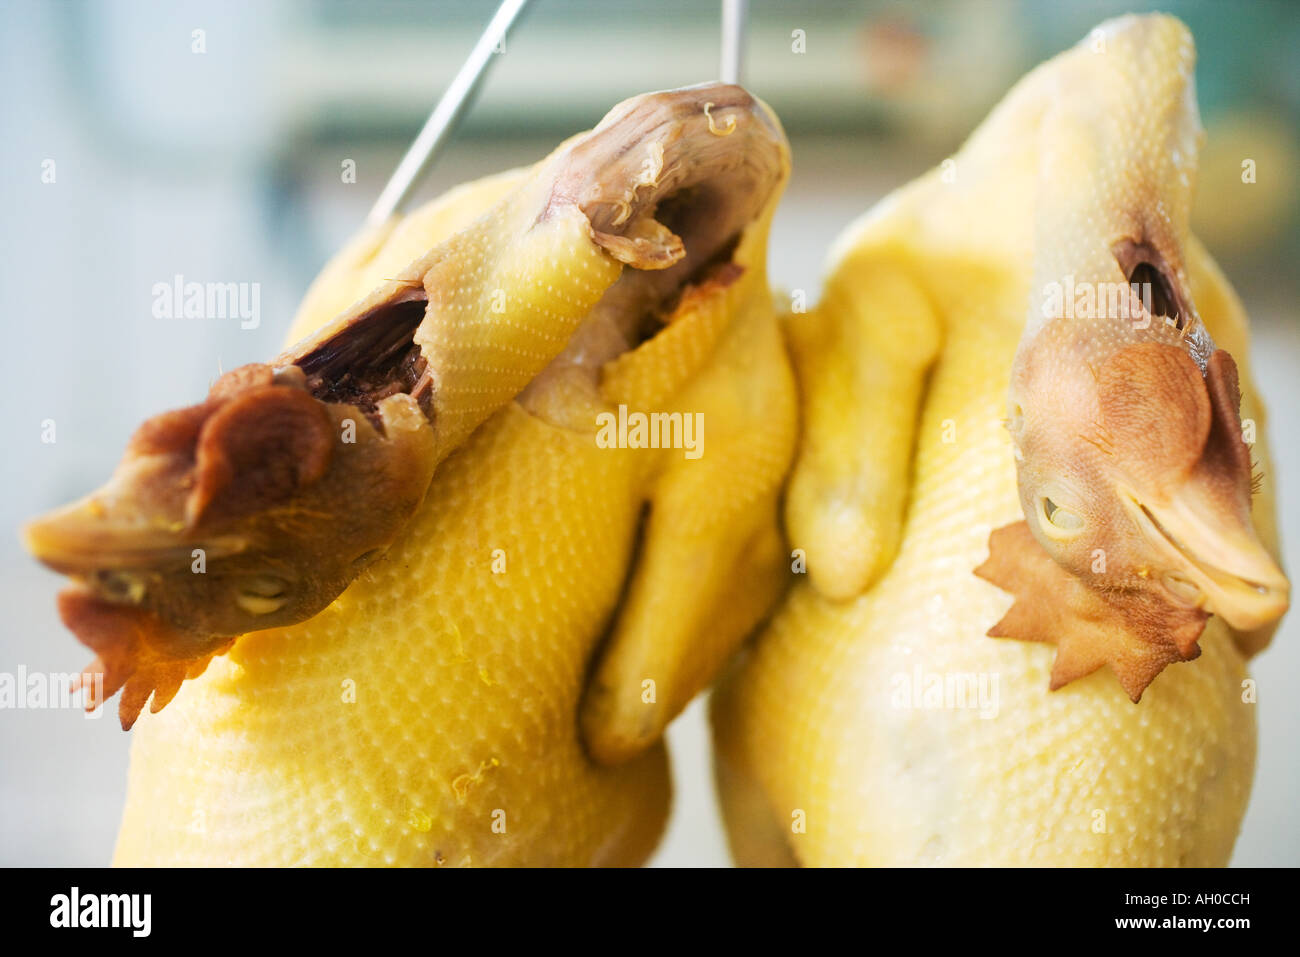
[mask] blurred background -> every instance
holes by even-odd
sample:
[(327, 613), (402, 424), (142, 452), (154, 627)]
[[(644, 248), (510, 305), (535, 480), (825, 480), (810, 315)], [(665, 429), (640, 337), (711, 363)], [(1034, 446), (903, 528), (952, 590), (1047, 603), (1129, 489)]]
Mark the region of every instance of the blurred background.
[[(147, 415), (199, 400), (219, 371), (277, 354), (296, 303), (323, 262), (354, 230), (495, 8), (495, 0), (456, 2), (7, 0), (0, 9), (0, 211), (0, 314), (7, 339), (0, 353), (7, 414), (0, 418), (0, 671), (75, 672), (90, 658), (57, 621), (53, 600), (60, 583), (23, 554), (15, 530), (25, 518), (85, 494), (107, 477), (133, 428)], [(796, 167), (773, 230), (770, 272), (776, 286), (817, 295), (825, 250), (840, 229), (883, 195), (946, 158), (1021, 73), (1078, 40), (1108, 15), (1159, 7), (1186, 20), (1198, 40), (1198, 95), (1209, 139), (1201, 160), (1195, 227), (1230, 276), (1254, 320), (1254, 372), (1268, 404), (1289, 570), (1300, 571), (1300, 333), (1296, 313), (1300, 6), (1283, 2), (1052, 2), (960, 0), (903, 3), (754, 0), (747, 48), (746, 85), (776, 108), (792, 140)], [(564, 137), (590, 127), (617, 101), (637, 93), (717, 78), (719, 13), (712, 0), (535, 0), (451, 147), (428, 176), (422, 194), (542, 157)], [(0, 864), (104, 864), (110, 857), (123, 799), (129, 740), (112, 717), (87, 721), (75, 711), (0, 710)], [(1300, 784), (1300, 698), (1289, 686), (1300, 673), (1300, 614), (1293, 614), (1252, 669), (1260, 681), (1260, 746), (1255, 790), (1233, 863), (1240, 865), (1300, 865), (1300, 819), (1293, 813)], [(720, 865), (729, 862), (713, 798), (704, 706), (698, 701), (670, 730), (678, 794), (670, 831), (654, 862), (669, 865)], [(261, 320), (154, 318), (153, 285), (179, 276), (202, 282), (258, 283)], [(1242, 159), (1256, 160), (1257, 183), (1241, 183)], [(57, 442), (42, 442), (46, 419), (55, 421)]]

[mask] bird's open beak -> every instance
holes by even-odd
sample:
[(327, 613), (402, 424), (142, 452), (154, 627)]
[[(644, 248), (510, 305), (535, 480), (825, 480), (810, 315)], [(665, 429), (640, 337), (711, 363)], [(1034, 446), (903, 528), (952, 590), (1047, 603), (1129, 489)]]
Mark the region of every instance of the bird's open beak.
[(1132, 494), (1124, 498), (1136, 523), (1172, 571), (1164, 572), (1163, 586), (1179, 601), (1202, 608), (1223, 618), (1233, 628), (1244, 632), (1267, 625), (1280, 617), (1289, 608), (1289, 581), (1255, 533), (1247, 515), (1244, 520), (1198, 493), (1197, 483), (1189, 482), (1159, 506), (1144, 503)]

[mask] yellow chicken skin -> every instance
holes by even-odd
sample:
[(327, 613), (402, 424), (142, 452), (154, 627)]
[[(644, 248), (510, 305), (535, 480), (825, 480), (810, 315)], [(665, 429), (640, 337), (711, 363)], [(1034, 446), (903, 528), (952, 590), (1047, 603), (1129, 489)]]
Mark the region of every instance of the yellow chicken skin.
[[(766, 242), (771, 216), (789, 170), (788, 146), (772, 113), (739, 88), (713, 85), (639, 97), (619, 106), (590, 134), (570, 140), (539, 166), (461, 186), (402, 220), (358, 236), (327, 267), (307, 295), (289, 335), (317, 342), (362, 295), (440, 262), (445, 281), (423, 283), (431, 305), (415, 337), (430, 365), (449, 370), (432, 395), (466, 412), (443, 416), (468, 437), (438, 465), (422, 503), (391, 545), (321, 612), (295, 625), (247, 633), (135, 728), (127, 799), (114, 860), (117, 865), (635, 865), (651, 853), (664, 823), (671, 791), (661, 732), (769, 609), (785, 581), (777, 497), (796, 442), (796, 393), (766, 283)], [(565, 205), (583, 210), (591, 226), (577, 220), (541, 245), (536, 226)], [(519, 264), (504, 286), (492, 265), (504, 258)], [(366, 489), (357, 487), (351, 508), (367, 509)], [(653, 414), (656, 433), (636, 425)], [(471, 334), (451, 318), (469, 315)]]
[[(1200, 131), (1194, 99), (1192, 37), (1175, 18), (1116, 18), (1020, 82), (951, 161), (883, 201), (837, 243), (824, 296), (815, 312), (787, 318), (804, 411), (802, 446), (787, 493), (786, 528), (807, 574), (713, 695), (717, 774), (733, 856), (744, 865), (1225, 865), (1249, 796), (1255, 753), (1255, 695), (1243, 661), (1266, 642), (1289, 597), (1278, 566), (1263, 413), (1249, 376), (1247, 318), (1223, 275), (1186, 228)], [(1090, 312), (1067, 284), (1097, 293), (1116, 284), (1123, 312)]]
[[(319, 612), (392, 543), (417, 508), (438, 465), (487, 418), (526, 389), (529, 408), (565, 426), (565, 382), (593, 391), (603, 365), (654, 332), (692, 284), (710, 282), (744, 227), (758, 217), (789, 164), (777, 121), (741, 88), (715, 84), (631, 99), (609, 113), (597, 128), (564, 144), (460, 230), (418, 253), (407, 241), (420, 231), (404, 230), (401, 249), (417, 258), (373, 276), (369, 294), (329, 300), (345, 280), (328, 280), (312, 297), (333, 316), (270, 363), (248, 365), (219, 378), (203, 403), (153, 417), (138, 428), (110, 482), (89, 496), (28, 524), (23, 533), (32, 554), (73, 581), (59, 596), (59, 611), (66, 625), (94, 652), (91, 706), (123, 689), (118, 714), (127, 729), (150, 700), (155, 712), (241, 634), (294, 624)], [(348, 249), (352, 259), (380, 237), (372, 232)]]

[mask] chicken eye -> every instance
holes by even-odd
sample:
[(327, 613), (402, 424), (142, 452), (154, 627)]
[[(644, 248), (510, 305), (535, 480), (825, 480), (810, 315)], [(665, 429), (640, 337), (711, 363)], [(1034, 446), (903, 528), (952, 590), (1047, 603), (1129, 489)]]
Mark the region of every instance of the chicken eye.
[(1049, 496), (1043, 496), (1040, 500), (1041, 517), (1044, 521), (1043, 526), (1049, 533), (1056, 532), (1062, 537), (1072, 535), (1081, 531), (1084, 526), (1084, 520), (1082, 516), (1072, 510), (1058, 506)]
[(245, 581), (236, 596), (236, 602), (241, 609), (250, 614), (258, 616), (272, 613), (280, 609), (289, 600), (288, 584), (282, 580), (273, 576), (255, 576)]
[(143, 601), (146, 591), (146, 584), (136, 576), (125, 572), (115, 571), (97, 572), (95, 577), (101, 593), (111, 601), (124, 603), (139, 604)]

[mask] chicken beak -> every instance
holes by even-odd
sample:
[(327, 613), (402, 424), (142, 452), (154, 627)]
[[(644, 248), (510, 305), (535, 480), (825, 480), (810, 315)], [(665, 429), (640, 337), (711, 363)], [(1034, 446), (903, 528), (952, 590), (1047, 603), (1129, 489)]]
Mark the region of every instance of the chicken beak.
[(1127, 497), (1130, 510), (1139, 527), (1170, 570), (1164, 573), (1163, 585), (1182, 603), (1196, 605), (1223, 618), (1232, 628), (1247, 632), (1275, 621), (1289, 608), (1289, 581), (1256, 534), (1248, 516), (1240, 517), (1197, 495), (1195, 483), (1189, 483), (1159, 506), (1144, 504), (1135, 497)]
[(22, 539), (28, 551), (45, 565), (64, 575), (83, 576), (98, 572), (130, 572), (184, 567), (192, 561), (194, 548), (202, 548), (207, 561), (241, 552), (246, 544), (239, 535), (204, 536), (201, 540), (188, 532), (180, 506), (169, 509), (163, 501), (146, 502), (137, 497), (118, 493), (123, 484), (116, 480), (96, 493), (33, 520), (22, 527)]
[(126, 526), (111, 520), (94, 500), (87, 499), (57, 510), (28, 523), (22, 531), (25, 546), (34, 557), (55, 571), (68, 575), (87, 574), (101, 569), (154, 567), (169, 552), (175, 552), (177, 559), (182, 554), (175, 544), (175, 537), (159, 530)]

